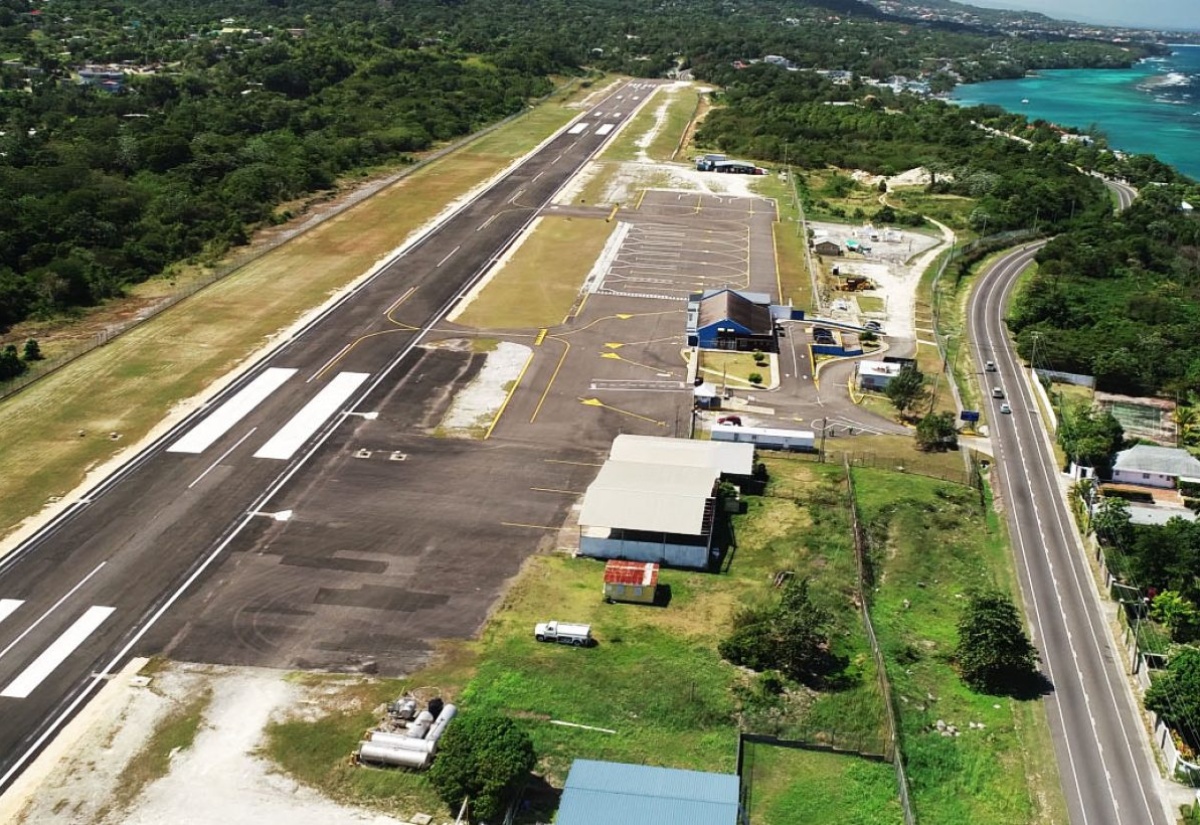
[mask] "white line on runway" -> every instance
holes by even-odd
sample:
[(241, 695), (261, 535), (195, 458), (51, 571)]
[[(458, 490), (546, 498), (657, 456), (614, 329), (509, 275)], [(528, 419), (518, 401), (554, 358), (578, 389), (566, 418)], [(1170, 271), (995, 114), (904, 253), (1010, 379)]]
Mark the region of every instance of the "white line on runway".
[(438, 263), (435, 267), (439, 268), (451, 258), (462, 246), (457, 246), (452, 250), (440, 261)]
[(240, 438), (240, 439), (219, 457), (192, 482), (188, 485), (187, 489), (190, 489), (198, 483), (255, 432), (258, 428), (254, 427)]
[(0, 599), (0, 623), (9, 616), (25, 602), (23, 600), (11, 599)]
[(234, 395), (198, 425), (168, 448), (167, 452), (199, 454), (212, 445), (292, 376), (296, 373), (297, 369), (269, 368), (248, 385)]
[(477, 232), (489, 226), (499, 215), (495, 215), (490, 216), (487, 220), (476, 229)]
[(48, 617), (54, 611), (85, 584), (108, 563), (106, 561), (100, 563), (97, 567), (63, 596), (40, 617), (5, 648), (0, 653), (1, 659)]
[(608, 134), (615, 128), (614, 124), (606, 123), (599, 127), (596, 131), (597, 135), (604, 136)]
[(538, 172), (531, 180), (530, 182), (532, 183), (537, 181), (544, 173), (544, 171), (540, 172)]
[(564, 153), (560, 153), (551, 163), (556, 163), (560, 160), (561, 160), (565, 152)]
[(522, 188), (517, 190), (517, 192), (510, 197), (507, 202), (509, 204), (514, 204), (520, 197), (526, 189)]
[(586, 129), (588, 124), (584, 122), (580, 122), (575, 125), (569, 129), (567, 133), (573, 135), (577, 135), (582, 133)]
[(115, 608), (93, 606), (59, 637), (0, 693), (0, 697), (25, 699), (56, 669), (114, 612)]
[(367, 373), (341, 372), (266, 443), (255, 453), (253, 457), (285, 460), (290, 459), (295, 453), (340, 406), (371, 376)]

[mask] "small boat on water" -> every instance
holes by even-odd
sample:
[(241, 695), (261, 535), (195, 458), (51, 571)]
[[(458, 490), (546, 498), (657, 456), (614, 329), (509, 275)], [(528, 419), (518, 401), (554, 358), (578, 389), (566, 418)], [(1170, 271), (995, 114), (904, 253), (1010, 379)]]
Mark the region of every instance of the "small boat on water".
[(1029, 104), (1030, 102), (1028, 98), (1024, 98), (1020, 101), (1021, 103), (1022, 104)]

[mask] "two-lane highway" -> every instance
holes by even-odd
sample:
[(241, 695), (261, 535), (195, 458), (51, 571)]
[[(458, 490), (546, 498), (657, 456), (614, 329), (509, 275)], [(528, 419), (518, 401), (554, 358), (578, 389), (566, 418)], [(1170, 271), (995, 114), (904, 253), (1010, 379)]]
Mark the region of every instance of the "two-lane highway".
[(570, 124), (534, 154), (263, 359), (218, 396), (72, 505), (64, 514), (0, 561), (0, 791), (5, 788), (49, 739), (109, 675), (144, 648), (143, 637), (255, 519), (272, 518), (271, 500), (284, 486), (321, 472), (316, 452), (355, 411), (370, 410), (372, 399), (399, 383), (421, 356), (416, 349), (428, 332), (503, 253), (580, 167), (601, 149), (653, 92), (653, 83), (624, 84)]
[[(1044, 672), (1054, 687), (1046, 702), (1071, 822), (1080, 825), (1156, 825), (1172, 822), (1160, 793), (1160, 776), (1149, 750), (1147, 737), (1102, 612), (1093, 579), (1060, 488), (1060, 470), (1042, 424), (1038, 404), (1009, 341), (1004, 321), (1007, 304), (1018, 275), (1031, 264), (1041, 244), (1034, 244), (1006, 254), (983, 274), (971, 301), (969, 319), (996, 457), (1000, 498), (1008, 516), (1020, 581), (1035, 642), (1041, 653)], [(997, 372), (984, 371), (986, 360), (996, 363)], [(993, 397), (992, 388), (1002, 389), (1005, 399)], [(1011, 407), (1011, 414), (1000, 411), (1005, 402)]]

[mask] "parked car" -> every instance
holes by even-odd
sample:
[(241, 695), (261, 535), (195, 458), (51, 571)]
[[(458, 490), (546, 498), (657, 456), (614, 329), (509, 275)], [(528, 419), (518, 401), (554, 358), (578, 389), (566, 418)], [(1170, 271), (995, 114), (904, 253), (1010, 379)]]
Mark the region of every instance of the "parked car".
[(719, 418), (717, 423), (736, 426), (742, 426), (742, 421), (739, 415), (727, 415)]

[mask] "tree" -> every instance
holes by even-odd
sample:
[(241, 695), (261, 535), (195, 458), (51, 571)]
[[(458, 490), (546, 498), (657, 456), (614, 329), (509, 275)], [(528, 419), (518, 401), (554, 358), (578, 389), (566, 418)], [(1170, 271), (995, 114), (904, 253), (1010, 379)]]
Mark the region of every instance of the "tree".
[(44, 356), (42, 355), (38, 341), (35, 339), (30, 339), (25, 342), (23, 350), (23, 359), (27, 362), (42, 360)]
[(1195, 625), (1198, 615), (1195, 605), (1178, 592), (1171, 590), (1163, 590), (1155, 597), (1152, 604), (1150, 614), (1153, 619), (1167, 626), (1171, 633), (1172, 638), (1179, 642)]
[(18, 355), (16, 346), (12, 344), (8, 344), (0, 354), (0, 381), (10, 380), (22, 374), (27, 369), (27, 365), (21, 361)]
[(536, 756), (530, 736), (508, 717), (482, 712), (467, 712), (459, 715), (447, 729), (439, 743), (438, 754), (429, 772), (429, 779), (444, 802), (454, 811), (467, 798), (474, 819), (491, 820), (502, 815), (511, 797), (528, 775), (536, 763)]
[(844, 663), (829, 651), (828, 629), (831, 621), (830, 615), (811, 601), (808, 579), (788, 581), (778, 606), (744, 608), (734, 618), (734, 633), (719, 643), (718, 649), (721, 656), (734, 664), (760, 672), (776, 670), (792, 679), (811, 686), (819, 685), (826, 678), (844, 667)]
[(1132, 542), (1133, 532), (1129, 503), (1124, 499), (1114, 496), (1101, 497), (1100, 504), (1093, 518), (1093, 529), (1101, 545), (1127, 549)]
[(1188, 646), (1178, 650), (1170, 657), (1165, 673), (1152, 681), (1145, 695), (1145, 708), (1154, 712), (1170, 727), (1178, 732), (1194, 748), (1200, 745), (1200, 682), (1200, 650)]
[(910, 410), (919, 405), (926, 396), (924, 375), (913, 365), (905, 365), (888, 383), (884, 392), (902, 417)]
[(1028, 638), (1015, 605), (1007, 594), (993, 590), (971, 593), (959, 621), (956, 655), (961, 676), (966, 685), (979, 692), (998, 694), (1020, 693), (1027, 689), (1036, 673), (1038, 654)]
[(916, 428), (916, 445), (918, 449), (924, 451), (957, 449), (957, 430), (953, 413), (949, 412), (942, 412), (928, 415), (921, 419)]

